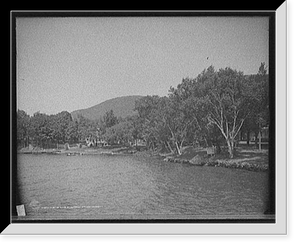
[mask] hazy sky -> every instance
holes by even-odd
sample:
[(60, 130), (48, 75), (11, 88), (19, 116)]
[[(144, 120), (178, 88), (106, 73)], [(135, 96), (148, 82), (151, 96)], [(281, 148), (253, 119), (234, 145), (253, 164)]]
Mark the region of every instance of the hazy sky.
[(49, 114), (54, 114), (64, 110), (70, 111), (90, 107), (104, 101), (115, 97), (129, 95), (167, 95), (170, 86), (176, 86), (186, 77), (195, 77), (211, 64), (217, 69), (228, 67), (242, 71), (246, 74), (252, 74), (257, 72), (261, 62), (268, 64), (268, 18), (264, 17), (128, 17), (69, 18), (17, 18), (17, 108), (24, 110), (30, 115), (38, 111)]

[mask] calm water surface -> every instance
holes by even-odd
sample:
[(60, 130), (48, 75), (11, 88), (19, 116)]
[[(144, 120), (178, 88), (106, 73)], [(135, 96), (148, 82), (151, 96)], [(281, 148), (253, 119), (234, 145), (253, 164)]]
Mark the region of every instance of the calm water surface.
[(261, 217), (266, 209), (266, 203), (268, 199), (268, 174), (264, 172), (254, 172), (221, 168), (195, 166), (166, 162), (152, 158), (121, 155), (110, 156), (104, 155), (71, 156), (59, 155), (36, 155), (20, 154), (18, 158), (18, 172), (22, 201), (25, 205), (27, 218), (36, 219), (129, 219), (160, 218), (164, 219), (183, 218), (220, 218)]

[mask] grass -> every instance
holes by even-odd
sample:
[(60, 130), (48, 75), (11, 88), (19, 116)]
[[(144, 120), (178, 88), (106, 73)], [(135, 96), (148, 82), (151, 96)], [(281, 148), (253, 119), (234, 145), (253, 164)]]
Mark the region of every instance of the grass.
[(195, 165), (206, 166), (223, 167), (230, 168), (243, 169), (255, 171), (267, 171), (269, 167), (268, 156), (268, 151), (264, 150), (260, 151), (256, 149), (237, 148), (235, 154), (234, 158), (229, 158), (228, 154), (225, 150), (221, 153), (214, 156), (208, 156), (205, 149), (201, 148), (185, 147), (182, 152), (182, 154), (178, 156), (170, 155), (166, 156), (165, 161), (184, 163), (190, 163)]
[(220, 167), (251, 170), (254, 171), (267, 171), (269, 168), (269, 159), (267, 150), (260, 151), (252, 148), (237, 148), (235, 154), (234, 158), (229, 158), (225, 148), (221, 153), (214, 156), (208, 156), (205, 148), (196, 148), (189, 146), (183, 148), (181, 155), (176, 155), (169, 153), (161, 153), (142, 150), (131, 147), (121, 146), (117, 146), (89, 148), (85, 146), (81, 148), (76, 146), (72, 147), (68, 150), (62, 149), (47, 149), (35, 148), (32, 150), (25, 148), (20, 150), (21, 153), (32, 153), (37, 154), (41, 153), (74, 155), (95, 154), (135, 154), (141, 156), (164, 158), (165, 161), (180, 163), (186, 163), (195, 165)]

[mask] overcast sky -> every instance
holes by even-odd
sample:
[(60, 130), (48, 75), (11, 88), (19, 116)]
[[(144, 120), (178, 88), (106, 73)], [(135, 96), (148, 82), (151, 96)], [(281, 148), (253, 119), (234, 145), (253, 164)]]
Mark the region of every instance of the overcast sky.
[(261, 62), (268, 64), (268, 18), (264, 17), (131, 17), (69, 18), (17, 18), (17, 108), (24, 110), (30, 115), (38, 111), (49, 114), (55, 114), (64, 110), (71, 112), (78, 109), (87, 108), (112, 98), (128, 95), (167, 95), (170, 86), (176, 87), (186, 77), (195, 77), (211, 64), (217, 69), (228, 67), (242, 71), (246, 74), (253, 74), (257, 72)]

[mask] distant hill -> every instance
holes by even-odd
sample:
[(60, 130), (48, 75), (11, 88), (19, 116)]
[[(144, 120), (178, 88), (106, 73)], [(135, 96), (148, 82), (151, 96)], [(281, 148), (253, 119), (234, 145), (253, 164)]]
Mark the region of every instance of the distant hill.
[(124, 96), (115, 98), (108, 100), (96, 105), (89, 108), (77, 110), (71, 112), (72, 117), (76, 119), (79, 115), (81, 115), (86, 118), (93, 120), (99, 119), (101, 115), (102, 117), (108, 111), (113, 110), (115, 116), (120, 117), (124, 117), (132, 115), (136, 113), (134, 110), (135, 105), (135, 101), (139, 99), (144, 96), (135, 95), (133, 96)]

